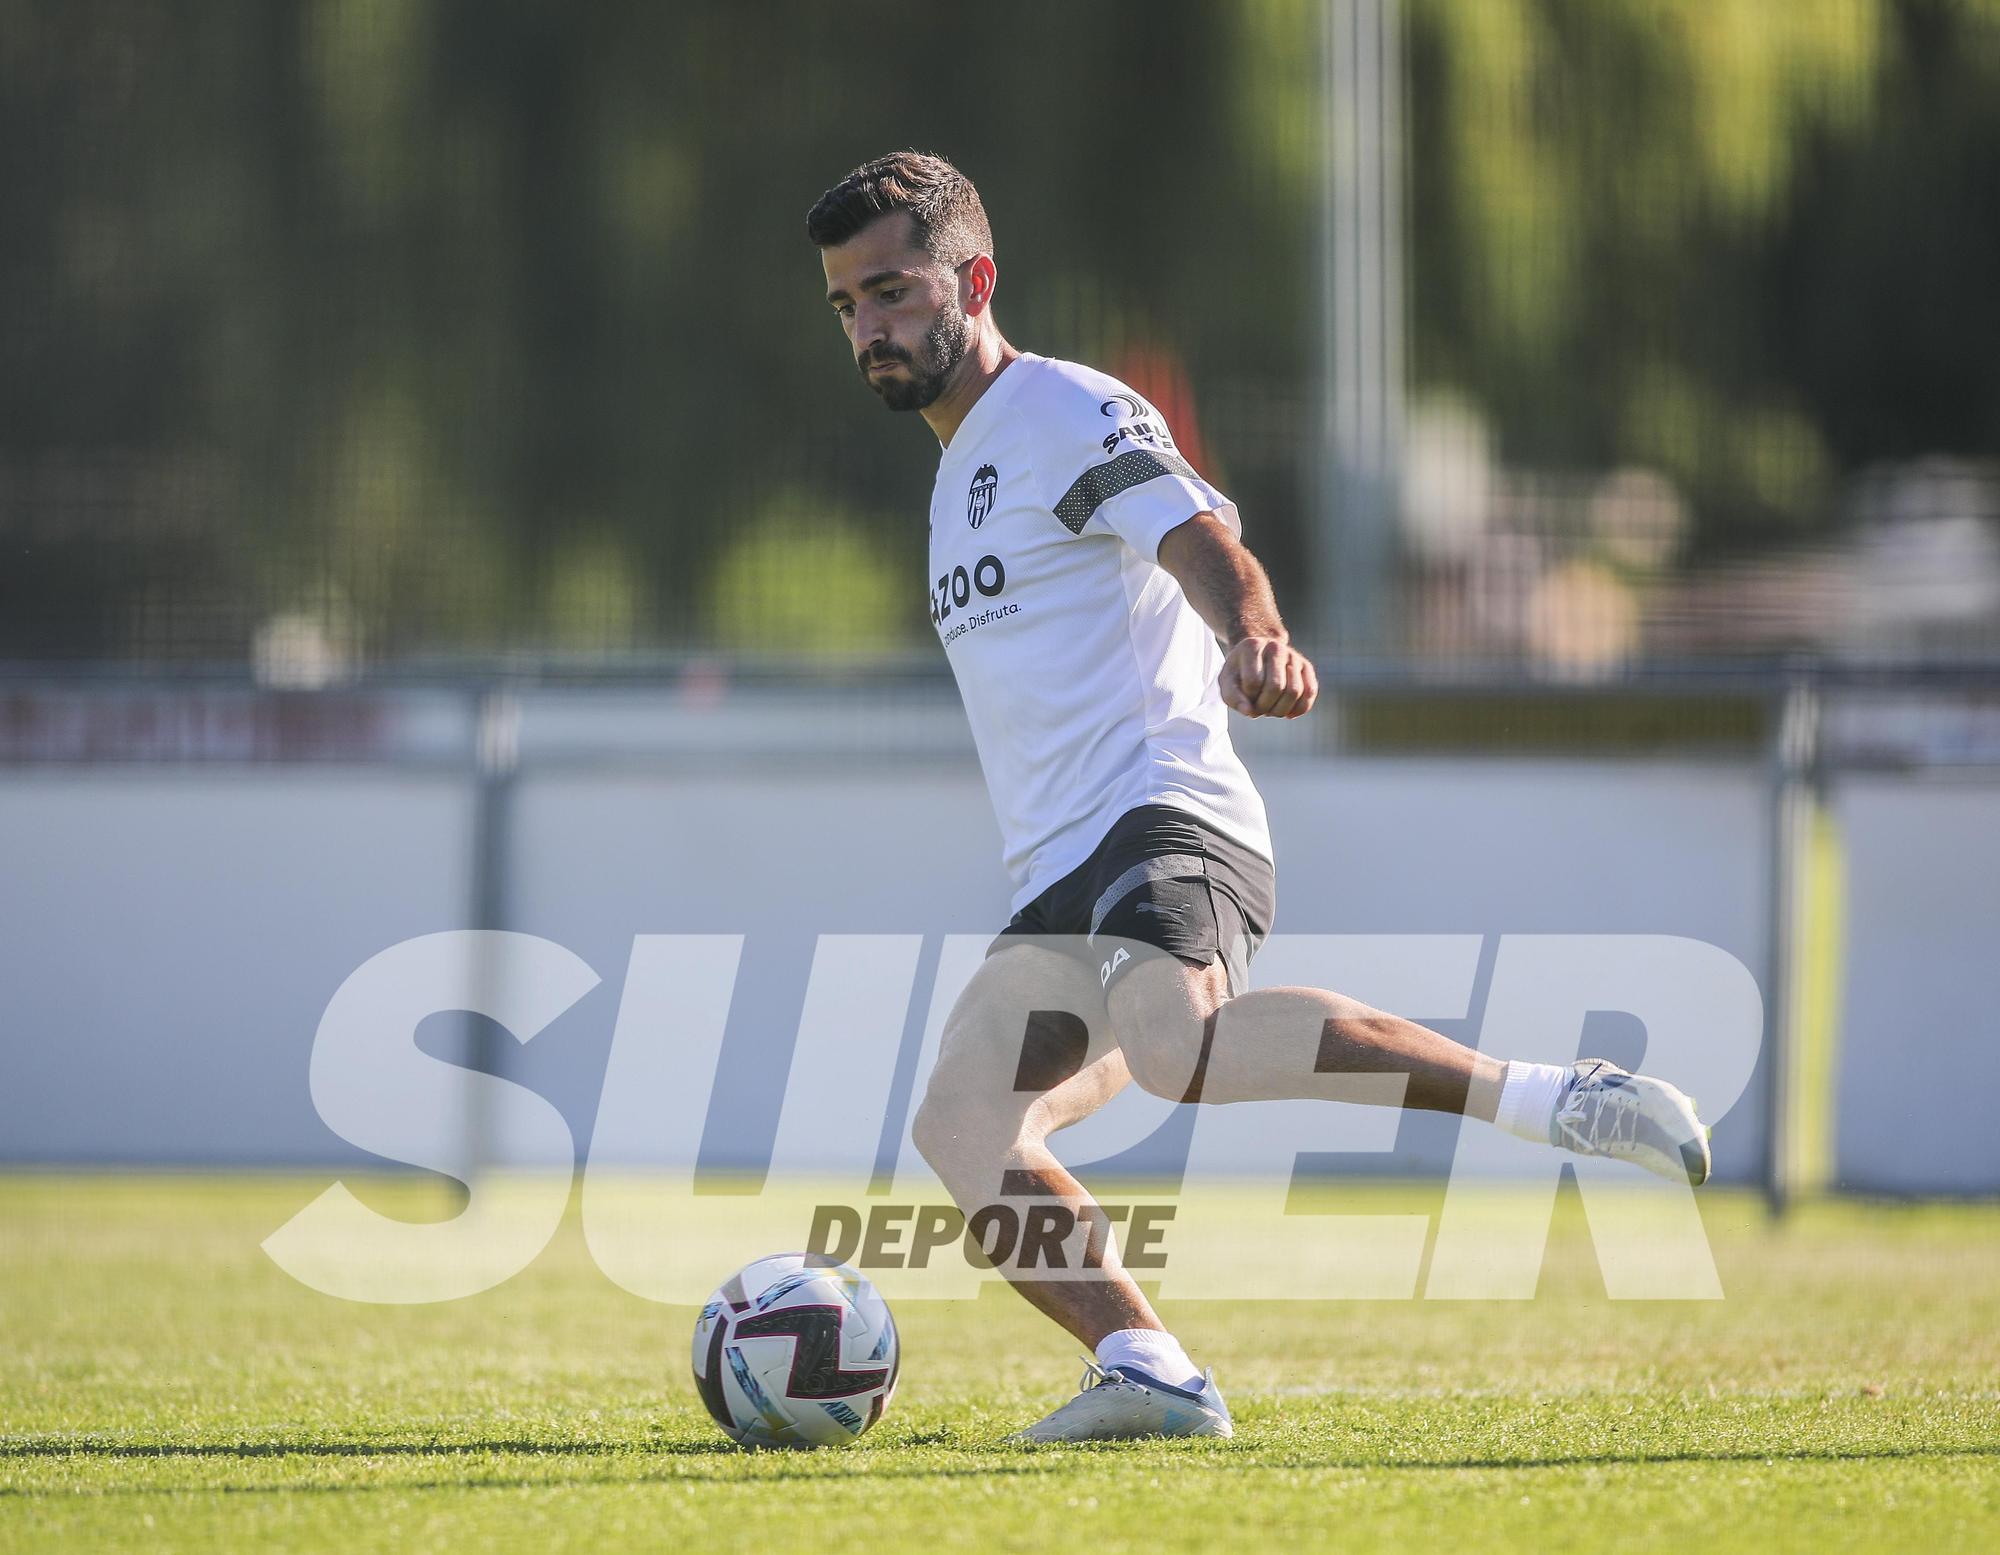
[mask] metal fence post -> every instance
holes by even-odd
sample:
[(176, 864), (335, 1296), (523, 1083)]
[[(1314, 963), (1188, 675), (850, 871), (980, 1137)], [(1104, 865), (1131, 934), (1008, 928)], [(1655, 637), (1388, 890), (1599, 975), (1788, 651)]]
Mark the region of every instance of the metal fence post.
[(1317, 508), (1311, 538), (1314, 629), (1322, 642), (1347, 654), (1379, 655), (1386, 650), (1386, 624), (1394, 620), (1405, 380), (1404, 44), (1399, 0), (1353, 0), (1325, 8), (1322, 63), (1324, 177), (1317, 240), (1321, 290), (1320, 432), (1314, 476)]
[(1808, 856), (1818, 758), (1821, 694), (1814, 666), (1805, 663), (1789, 668), (1774, 698), (1768, 753), (1771, 841), (1765, 1003), (1766, 1124), (1764, 1186), (1768, 1209), (1776, 1216), (1787, 1212), (1795, 1196), (1798, 1165), (1792, 1102), (1800, 1044), (1797, 947), (1805, 862)]
[[(513, 692), (495, 683), (476, 690), (473, 711), (473, 806), (469, 895), (473, 929), (496, 930), (506, 927), (510, 821), (514, 786), (519, 763), (520, 705)], [(497, 1143), (482, 1089), (475, 1092), (466, 1122), (465, 1158), (469, 1175), (483, 1171), (495, 1159)], [(467, 1066), (481, 1073), (497, 1074), (503, 1052), (492, 1021), (476, 1014), (466, 1015)], [(492, 987), (497, 970), (483, 953), (474, 966), (474, 989), (480, 998)]]

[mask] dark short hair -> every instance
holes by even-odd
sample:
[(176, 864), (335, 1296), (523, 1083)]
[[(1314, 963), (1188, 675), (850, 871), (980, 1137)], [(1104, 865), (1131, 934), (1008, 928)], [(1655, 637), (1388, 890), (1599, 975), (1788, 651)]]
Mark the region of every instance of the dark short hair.
[(944, 158), (907, 149), (871, 160), (854, 169), (819, 198), (807, 215), (807, 235), (816, 246), (824, 248), (845, 243), (880, 216), (901, 210), (912, 216), (917, 243), (934, 258), (953, 267), (975, 254), (992, 252), (992, 234), (980, 197), (969, 179)]

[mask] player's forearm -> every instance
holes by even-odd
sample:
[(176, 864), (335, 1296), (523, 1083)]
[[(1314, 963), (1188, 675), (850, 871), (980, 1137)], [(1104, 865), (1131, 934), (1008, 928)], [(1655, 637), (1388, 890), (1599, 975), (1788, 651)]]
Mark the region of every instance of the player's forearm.
[(1258, 560), (1215, 519), (1198, 518), (1171, 532), (1161, 547), (1161, 563), (1177, 577), (1191, 606), (1229, 647), (1249, 637), (1288, 639), (1268, 576)]

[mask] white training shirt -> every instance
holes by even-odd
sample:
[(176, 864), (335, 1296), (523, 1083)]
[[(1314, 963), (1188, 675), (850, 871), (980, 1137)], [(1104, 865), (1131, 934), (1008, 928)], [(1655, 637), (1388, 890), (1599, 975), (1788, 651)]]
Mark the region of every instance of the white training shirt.
[(1211, 511), (1241, 536), (1236, 507), (1182, 460), (1160, 415), (1117, 379), (1078, 364), (1023, 353), (1004, 369), (975, 404), (942, 455), (929, 515), (931, 613), (960, 689), (1002, 836), (1015, 911), (1086, 859), (1120, 816), (1139, 805), (1162, 802), (1190, 812), (1268, 859), (1272, 851), (1263, 801), (1233, 748), (1217, 684), (1224, 650), (1156, 556), (1163, 535), (1198, 512)]

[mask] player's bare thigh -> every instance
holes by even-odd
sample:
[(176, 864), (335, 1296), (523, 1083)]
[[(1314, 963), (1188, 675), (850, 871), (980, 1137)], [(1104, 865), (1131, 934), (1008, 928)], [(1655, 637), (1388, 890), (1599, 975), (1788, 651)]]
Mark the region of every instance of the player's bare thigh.
[(1227, 971), (1219, 958), (1202, 967), (1191, 966), (1172, 955), (1147, 956), (1128, 967), (1108, 995), (1107, 1013), (1111, 1034), (1126, 1057), (1129, 1075), (1155, 1095), (1177, 1100), (1187, 1095), (1201, 1061), (1206, 1023), (1229, 997)]
[[(992, 954), (978, 967), (948, 1016), (924, 1103), (925, 1111), (1026, 1123), (1037, 1133), (1053, 1132), (1092, 1114), (1129, 1082), (1124, 1056), (1113, 1038), (1103, 995), (1092, 967), (1045, 946), (1025, 941)], [(1055, 1012), (1055, 1018), (1033, 1018), (1036, 1012)]]

